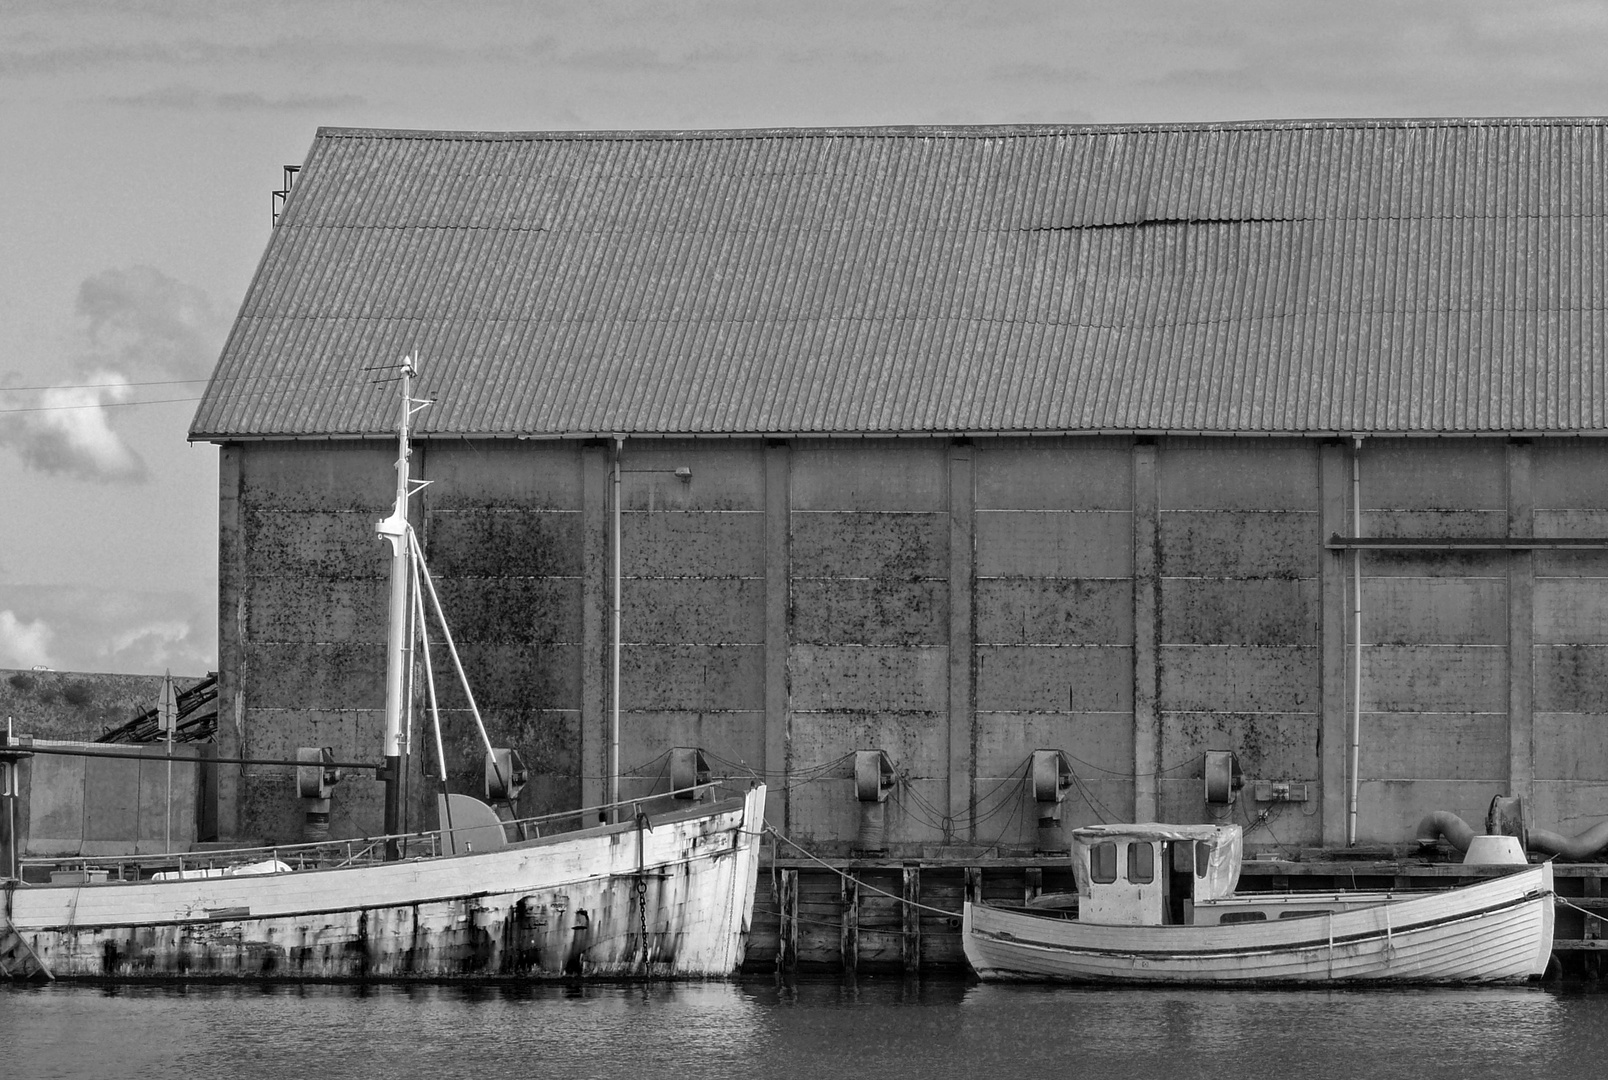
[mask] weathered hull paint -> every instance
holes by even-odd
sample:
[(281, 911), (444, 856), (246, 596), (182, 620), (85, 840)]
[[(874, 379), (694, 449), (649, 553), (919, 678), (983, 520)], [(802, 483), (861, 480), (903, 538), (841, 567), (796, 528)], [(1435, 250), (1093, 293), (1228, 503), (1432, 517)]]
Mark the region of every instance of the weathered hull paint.
[(764, 787), (756, 787), (741, 799), (655, 817), (641, 833), (634, 824), (608, 826), (537, 840), (495, 852), (248, 877), (17, 887), (7, 897), (10, 921), (57, 978), (131, 979), (194, 978), (374, 980), (584, 977), (725, 977), (740, 968), (749, 930), (763, 823)]
[(1551, 952), (1554, 914), (1552, 867), (1545, 863), (1515, 874), (1424, 896), (1317, 917), (1219, 926), (1115, 926), (1084, 923), (966, 903), (962, 939), (968, 961), (982, 979), (1240, 985), (1299, 983), (1460, 983), (1515, 982), (1544, 974)]

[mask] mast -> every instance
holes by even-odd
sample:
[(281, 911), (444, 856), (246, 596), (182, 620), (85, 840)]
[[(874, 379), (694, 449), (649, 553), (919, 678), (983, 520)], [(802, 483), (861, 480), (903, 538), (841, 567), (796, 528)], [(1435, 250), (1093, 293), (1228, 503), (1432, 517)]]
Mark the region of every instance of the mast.
[[(410, 455), (409, 424), (413, 410), (411, 383), (415, 370), (412, 357), (406, 357), (400, 365), (402, 387), (397, 461), (395, 502), (392, 515), (377, 524), (377, 532), (392, 544), (387, 647), (386, 692), (384, 738), (385, 834), (392, 838), (402, 831), (402, 783), (406, 752), (404, 743), (405, 677), (407, 667), (410, 563), (411, 555), (407, 515)], [(397, 839), (386, 841), (386, 858), (394, 859), (401, 857)]]

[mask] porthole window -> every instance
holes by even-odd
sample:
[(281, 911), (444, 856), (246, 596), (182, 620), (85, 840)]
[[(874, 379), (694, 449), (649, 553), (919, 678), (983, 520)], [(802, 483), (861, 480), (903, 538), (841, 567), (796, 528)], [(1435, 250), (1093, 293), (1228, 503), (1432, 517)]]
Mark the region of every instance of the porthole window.
[(1117, 870), (1116, 844), (1112, 842), (1103, 842), (1090, 847), (1090, 869), (1092, 881), (1101, 884), (1111, 883), (1116, 880)]
[(1128, 845), (1127, 876), (1129, 882), (1137, 884), (1148, 884), (1154, 880), (1154, 848), (1152, 844), (1143, 842), (1133, 842)]

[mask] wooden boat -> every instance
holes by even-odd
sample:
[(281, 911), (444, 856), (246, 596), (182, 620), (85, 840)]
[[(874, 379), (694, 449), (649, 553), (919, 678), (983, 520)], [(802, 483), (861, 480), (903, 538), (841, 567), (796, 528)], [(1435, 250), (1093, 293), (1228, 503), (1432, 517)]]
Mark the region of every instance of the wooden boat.
[[(409, 397), (410, 366), (405, 365), (396, 507), (378, 531), (393, 544), (390, 649), (386, 719), (387, 835), (372, 841), (186, 855), (176, 871), (126, 874), (134, 859), (81, 859), (39, 884), (4, 878), (0, 925), (0, 975), (87, 978), (408, 979), (661, 976), (716, 977), (734, 974), (742, 963), (752, 911), (765, 801), (763, 784), (716, 803), (668, 798), (629, 804), (623, 816), (610, 808), (589, 808), (586, 820), (608, 822), (557, 834), (531, 836), (530, 824), (506, 825), (488, 805), (463, 794), (439, 794), (442, 830), (406, 837), (392, 827), (404, 703), (411, 700), (403, 659), (422, 620), (425, 590), (434, 597), (407, 515), (408, 416), (422, 405)], [(0, 750), (14, 757), (54, 751), (41, 744)], [(706, 783), (680, 795), (705, 794)], [(488, 762), (498, 759), (487, 738)]]
[(1511, 873), (1440, 891), (1235, 894), (1242, 855), (1241, 829), (1237, 826), (1143, 824), (1088, 827), (1072, 832), (1072, 860), (1077, 889), (1077, 912), (964, 905), (963, 944), (970, 965), (982, 979), (1234, 985), (1321, 983), (1472, 983), (1520, 981), (1543, 974), (1551, 956), (1554, 906), (1551, 864), (1528, 865), (1516, 842), (1501, 847), (1503, 860), (1517, 863)]

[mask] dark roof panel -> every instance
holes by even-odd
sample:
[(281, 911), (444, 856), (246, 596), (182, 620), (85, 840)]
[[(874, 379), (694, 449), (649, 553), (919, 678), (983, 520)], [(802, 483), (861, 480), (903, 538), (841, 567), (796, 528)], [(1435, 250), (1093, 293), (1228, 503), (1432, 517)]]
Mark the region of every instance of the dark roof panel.
[(393, 425), (392, 389), (375, 369), (414, 352), (438, 405), (419, 416), (421, 434), (503, 435), (1004, 432), (1103, 430), (1255, 432), (1550, 432), (1605, 430), (1604, 300), (1608, 159), (1604, 120), (1306, 122), (1138, 127), (797, 130), (713, 132), (475, 133), (320, 130), (192, 424), (194, 439), (383, 434)]

